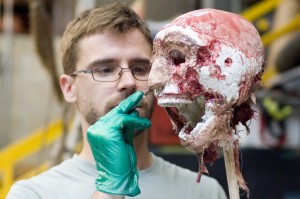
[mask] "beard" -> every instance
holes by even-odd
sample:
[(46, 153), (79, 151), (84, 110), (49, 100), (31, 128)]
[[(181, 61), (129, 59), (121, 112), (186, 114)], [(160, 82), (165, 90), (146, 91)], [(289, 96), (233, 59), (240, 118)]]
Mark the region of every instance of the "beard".
[(105, 114), (97, 113), (95, 109), (90, 108), (89, 111), (86, 112), (86, 114), (84, 114), (84, 117), (86, 121), (87, 121), (89, 125), (92, 125), (96, 123), (100, 117), (101, 117)]

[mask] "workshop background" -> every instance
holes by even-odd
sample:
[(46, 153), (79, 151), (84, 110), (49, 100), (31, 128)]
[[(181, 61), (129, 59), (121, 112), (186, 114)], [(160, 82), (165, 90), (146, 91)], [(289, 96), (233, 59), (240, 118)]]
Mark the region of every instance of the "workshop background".
[[(62, 71), (59, 55), (58, 46), (59, 39), (67, 23), (76, 15), (83, 10), (96, 6), (120, 1), (112, 0), (0, 0), (0, 199), (4, 198), (12, 183), (17, 180), (35, 175), (69, 157), (75, 152), (79, 151), (81, 146), (81, 138), (78, 118), (74, 111), (74, 107), (64, 102), (58, 83), (58, 78)], [(257, 199), (300, 199), (300, 94), (300, 0), (294, 0), (134, 0), (121, 1), (131, 5), (148, 23), (153, 36), (167, 23), (175, 17), (189, 11), (202, 8), (215, 8), (238, 13), (253, 23), (259, 31), (266, 50), (266, 63), (262, 86), (255, 94), (257, 98), (256, 111), (256, 117), (249, 122), (251, 134), (247, 135), (244, 129), (240, 128), (241, 144), (241, 169), (250, 191), (250, 198)], [(170, 161), (188, 168), (197, 172), (198, 164), (196, 156), (192, 154), (179, 145), (177, 135), (173, 133), (169, 119), (163, 109), (156, 106), (153, 118), (153, 126), (150, 133), (150, 146), (152, 151)], [(220, 152), (220, 158), (214, 164), (209, 166), (209, 175), (215, 177), (222, 185), (228, 194), (224, 160)], [(161, 134), (161, 129), (165, 129), (169, 133)], [(246, 194), (242, 194), (241, 198), (246, 198)]]

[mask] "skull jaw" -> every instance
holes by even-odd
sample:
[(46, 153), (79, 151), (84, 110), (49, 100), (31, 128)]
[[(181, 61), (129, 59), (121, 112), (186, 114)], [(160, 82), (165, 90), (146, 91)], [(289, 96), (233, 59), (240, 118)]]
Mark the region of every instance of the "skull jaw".
[(204, 96), (199, 96), (193, 101), (190, 100), (181, 96), (181, 98), (158, 98), (158, 105), (164, 107), (168, 114), (171, 120), (171, 122), (176, 133), (178, 134), (181, 144), (189, 150), (197, 154), (203, 154), (203, 151), (211, 145), (212, 143), (216, 145), (222, 145), (223, 142), (231, 138), (234, 131), (233, 127), (231, 127), (231, 122), (233, 118), (232, 111), (232, 104), (225, 101), (225, 99), (214, 101), (205, 102)]
[[(171, 104), (167, 99), (157, 101), (165, 103), (158, 104), (161, 106), (167, 106), (165, 108), (170, 118), (174, 128), (179, 137), (181, 145), (197, 155), (199, 166), (198, 176), (196, 180), (199, 183), (203, 173), (208, 173), (205, 163), (214, 163), (218, 158), (217, 148), (221, 147), (230, 140), (232, 139), (234, 130), (231, 126), (232, 115), (231, 108), (232, 104), (222, 101), (221, 105), (215, 102), (205, 102), (203, 97), (199, 97), (193, 102), (189, 102), (188, 105), (182, 104), (174, 103), (175, 99)], [(201, 121), (198, 117), (194, 116), (198, 112), (201, 117)], [(192, 112), (189, 110), (193, 110), (194, 112), (193, 116), (187, 114)], [(180, 100), (178, 101), (184, 102), (184, 100)], [(194, 121), (190, 121), (190, 119), (194, 119)], [(172, 110), (176, 108), (176, 111)]]
[[(215, 97), (211, 96), (207, 99), (207, 93), (200, 96), (196, 97), (194, 101), (188, 100), (190, 98), (180, 95), (181, 98), (177, 99), (168, 98), (164, 96), (165, 99), (159, 98), (164, 95), (160, 93), (156, 93), (158, 100), (158, 105), (164, 107), (169, 115), (174, 128), (180, 139), (181, 145), (197, 155), (199, 164), (198, 175), (196, 180), (199, 184), (203, 173), (209, 173), (205, 163), (213, 164), (218, 158), (218, 153), (217, 149), (224, 146), (228, 143), (235, 143), (234, 153), (235, 155), (235, 164), (238, 180), (239, 187), (249, 193), (249, 190), (241, 173), (239, 168), (238, 145), (238, 141), (235, 136), (236, 131), (235, 127), (240, 121), (243, 125), (247, 125), (244, 123), (253, 117), (253, 111), (247, 103), (244, 105), (236, 107), (236, 101), (227, 102), (225, 98), (220, 95)], [(194, 116), (186, 116), (190, 113)], [(190, 121), (191, 117), (195, 120)], [(171, 110), (176, 108), (176, 111)]]
[[(231, 128), (232, 114), (229, 106), (220, 106), (210, 107), (210, 109), (213, 109), (212, 113), (206, 110), (204, 115), (202, 117), (203, 121), (198, 123), (189, 133), (184, 133), (183, 129), (180, 130), (179, 135), (180, 141), (183, 146), (189, 150), (197, 154), (204, 154), (205, 150), (213, 146), (216, 148), (222, 147), (223, 145), (231, 139), (234, 132), (234, 128), (232, 126)], [(212, 164), (213, 162), (208, 161)]]

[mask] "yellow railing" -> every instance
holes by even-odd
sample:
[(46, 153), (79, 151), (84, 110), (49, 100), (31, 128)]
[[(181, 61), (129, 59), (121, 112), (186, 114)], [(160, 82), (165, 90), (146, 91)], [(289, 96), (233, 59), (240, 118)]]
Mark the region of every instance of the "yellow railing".
[(36, 153), (44, 148), (49, 146), (62, 135), (62, 121), (56, 121), (51, 124), (45, 128), (39, 130), (33, 133), (27, 137), (15, 142), (4, 148), (0, 152), (0, 199), (4, 199), (11, 185), (17, 180), (26, 178), (45, 170), (48, 168), (48, 162), (42, 163), (42, 164), (27, 172), (19, 177), (15, 177), (15, 173), (14, 168), (18, 163), (31, 155)]
[[(261, 39), (264, 46), (267, 47), (275, 40), (286, 34), (300, 29), (300, 13), (299, 12), (294, 18), (284, 25), (272, 30), (265, 33), (261, 35)], [(258, 3), (246, 10), (241, 13), (240, 14), (248, 20), (253, 22), (253, 21), (258, 19), (261, 18), (275, 9), (282, 1), (282, 0), (265, 0)], [(273, 67), (267, 66), (262, 79), (262, 83), (263, 85), (267, 85), (269, 80), (277, 76), (279, 74), (278, 73)]]
[(298, 14), (288, 23), (287, 23), (283, 26), (276, 29), (270, 32), (268, 32), (262, 35), (261, 38), (264, 45), (267, 46), (273, 41), (283, 35), (290, 32), (298, 29), (299, 31), (300, 23), (300, 14)]
[[(268, 0), (264, 0), (247, 9), (241, 13), (240, 14), (248, 20), (253, 22), (255, 20), (262, 17), (270, 12), (275, 9), (282, 0), (271, 0), (273, 1)], [(273, 41), (283, 35), (294, 30), (299, 29), (300, 25), (300, 14), (298, 14), (298, 15), (294, 17), (295, 18), (288, 23), (287, 23), (283, 26), (271, 31), (267, 32), (261, 36), (262, 42), (266, 48), (272, 41)]]
[(265, 1), (261, 1), (252, 6), (240, 13), (242, 16), (248, 20), (253, 22), (255, 20), (264, 16), (268, 13), (269, 13), (276, 8), (276, 6), (283, 0), (263, 0)]

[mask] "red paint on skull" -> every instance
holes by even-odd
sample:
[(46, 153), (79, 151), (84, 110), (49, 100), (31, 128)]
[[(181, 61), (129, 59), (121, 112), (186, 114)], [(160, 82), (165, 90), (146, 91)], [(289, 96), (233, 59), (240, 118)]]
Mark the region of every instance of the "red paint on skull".
[(247, 126), (246, 122), (250, 120), (250, 119), (254, 117), (254, 112), (250, 105), (246, 103), (244, 103), (234, 109), (234, 116), (232, 122), (232, 124), (233, 126), (238, 125), (239, 121), (240, 122), (245, 126)]
[(215, 78), (219, 80), (224, 80), (226, 76), (222, 74), (222, 72), (220, 66), (216, 65), (212, 66), (210, 68), (210, 76), (211, 78)]
[(198, 78), (199, 80), (199, 75), (197, 71), (194, 69), (190, 67), (187, 70), (185, 77), (186, 83), (186, 89), (192, 97), (198, 96), (202, 93), (204, 89), (203, 88), (200, 84)]
[(236, 14), (228, 12), (222, 11), (217, 11), (213, 9), (202, 9), (200, 13), (199, 10), (192, 11), (178, 17), (171, 23), (164, 28), (168, 28), (174, 26), (181, 26), (185, 28), (190, 28), (194, 31), (198, 33), (199, 36), (204, 35), (208, 35), (213, 40), (224, 40), (224, 38), (229, 42), (234, 45), (234, 47), (239, 49), (243, 51), (248, 57), (255, 56), (260, 56), (260, 51), (254, 48), (260, 46), (260, 38), (258, 38), (257, 32), (255, 28), (249, 26), (249, 22), (245, 20), (240, 16)]
[(172, 79), (173, 81), (177, 86), (179, 90), (180, 95), (181, 94), (185, 92), (184, 87), (184, 81), (182, 77), (182, 76), (177, 73), (175, 73), (172, 75)]
[(202, 66), (208, 65), (210, 62), (211, 57), (210, 53), (208, 49), (204, 47), (199, 47), (197, 54), (197, 65)]

